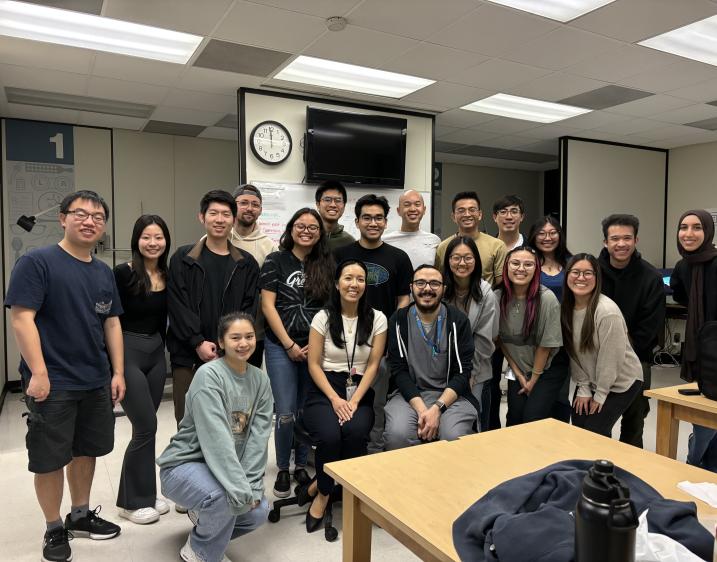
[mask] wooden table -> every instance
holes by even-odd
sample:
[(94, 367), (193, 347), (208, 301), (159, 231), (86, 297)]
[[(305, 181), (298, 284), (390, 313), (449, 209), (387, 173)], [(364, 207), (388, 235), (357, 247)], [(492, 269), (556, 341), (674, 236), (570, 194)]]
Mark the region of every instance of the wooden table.
[[(607, 459), (640, 477), (668, 498), (690, 501), (695, 499), (675, 487), (678, 481), (717, 482), (717, 475), (551, 419), (469, 436), (450, 442), (445, 441), (327, 464), (324, 470), (343, 485), (343, 561), (370, 561), (372, 523), (378, 524), (423, 560), (454, 561), (459, 559), (452, 540), (452, 523), (470, 506), (488, 491), (504, 481), (542, 468), (555, 462), (571, 459)], [(717, 510), (697, 500), (699, 517), (717, 518)]]
[(644, 391), (644, 395), (657, 400), (656, 453), (675, 459), (676, 458), (680, 420), (707, 427), (717, 429), (717, 401), (711, 400), (701, 395), (691, 396), (679, 394), (678, 390), (683, 388), (696, 389), (697, 383), (692, 383), (649, 390)]

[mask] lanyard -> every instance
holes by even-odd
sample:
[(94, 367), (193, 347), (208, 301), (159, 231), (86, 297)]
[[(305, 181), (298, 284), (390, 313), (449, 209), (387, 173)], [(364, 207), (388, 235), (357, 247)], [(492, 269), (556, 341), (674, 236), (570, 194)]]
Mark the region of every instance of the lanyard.
[(411, 310), (423, 339), (430, 348), (432, 357), (436, 357), (439, 352), (439, 344), (442, 331), (443, 318), (442, 314), (439, 314), (437, 319), (436, 334), (436, 341), (431, 340), (425, 332), (423, 325), (418, 316), (415, 308), (412, 308)]
[(352, 385), (352, 376), (356, 374), (356, 370), (353, 366), (358, 336), (358, 317), (353, 343), (353, 348), (350, 360), (349, 358), (348, 351), (348, 346), (342, 318), (342, 334), (344, 342), (344, 350), (346, 355), (347, 363), (349, 370), (347, 385)]

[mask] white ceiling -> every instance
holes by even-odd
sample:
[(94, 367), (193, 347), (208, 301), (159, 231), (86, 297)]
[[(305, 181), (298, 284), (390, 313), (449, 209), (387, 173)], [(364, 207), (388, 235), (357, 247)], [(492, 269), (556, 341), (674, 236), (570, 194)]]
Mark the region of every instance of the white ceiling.
[[(102, 15), (197, 34), (208, 38), (186, 66), (0, 37), (0, 115), (140, 130), (148, 123), (143, 119), (7, 103), (4, 87), (32, 89), (156, 105), (152, 120), (207, 126), (199, 137), (234, 139), (237, 132), (213, 125), (228, 113), (236, 113), (236, 91), (239, 87), (288, 89), (375, 104), (436, 112), (436, 141), (557, 155), (557, 137), (570, 135), (664, 148), (717, 141), (717, 133), (684, 124), (717, 117), (717, 107), (704, 103), (717, 100), (717, 68), (636, 45), (638, 41), (716, 14), (717, 0), (619, 0), (566, 24), (480, 0), (352, 0), (104, 0)], [(398, 100), (349, 93), (191, 66), (210, 38), (298, 55), (305, 54), (430, 78), (438, 83)], [(557, 123), (545, 125), (460, 110), (459, 106), (499, 92), (556, 101), (614, 84), (657, 94)], [(436, 158), (448, 162), (543, 169), (554, 165), (500, 160), (442, 152)], [(330, 16), (345, 16), (349, 25), (341, 32), (328, 32), (324, 19)]]

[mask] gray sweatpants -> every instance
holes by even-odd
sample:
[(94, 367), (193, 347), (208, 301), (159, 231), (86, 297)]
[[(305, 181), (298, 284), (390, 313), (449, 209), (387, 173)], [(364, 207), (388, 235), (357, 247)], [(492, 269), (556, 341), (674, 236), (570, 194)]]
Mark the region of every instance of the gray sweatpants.
[[(398, 391), (388, 401), (385, 407), (385, 430), (383, 436), (386, 451), (424, 443), (417, 435), (418, 414)], [(438, 438), (442, 440), (451, 440), (474, 432), (474, 426), (477, 420), (477, 412), (474, 406), (463, 397), (459, 397), (440, 417), (439, 433)], [(430, 407), (440, 396), (443, 392), (435, 391), (422, 391), (421, 396), (426, 406)]]

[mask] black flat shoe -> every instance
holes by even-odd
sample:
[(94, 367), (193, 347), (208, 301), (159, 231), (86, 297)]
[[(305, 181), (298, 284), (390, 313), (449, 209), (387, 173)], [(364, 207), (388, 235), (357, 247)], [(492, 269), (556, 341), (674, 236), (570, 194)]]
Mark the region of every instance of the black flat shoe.
[[(294, 491), (297, 498), (297, 505), (302, 506), (306, 504), (311, 502), (316, 496), (316, 494), (312, 495), (309, 493), (309, 489), (314, 480), (313, 478), (309, 483), (305, 485), (297, 486)], [(317, 491), (318, 494), (318, 488)]]
[(320, 518), (316, 518), (311, 515), (309, 510), (307, 510), (306, 515), (306, 529), (308, 533), (312, 533), (320, 529), (322, 525), (324, 518), (324, 514)]

